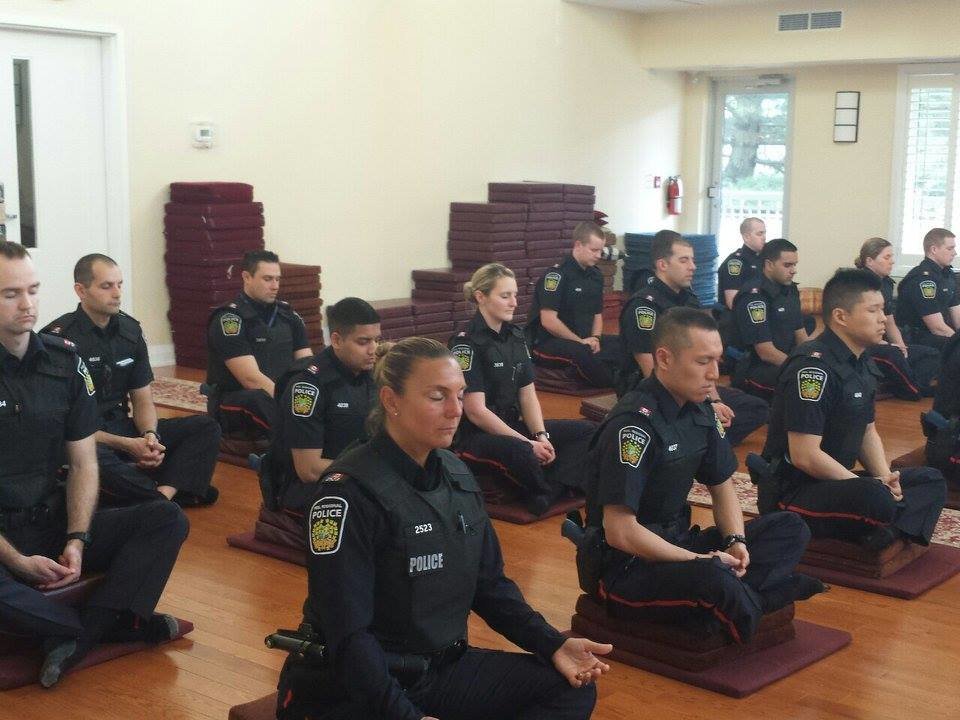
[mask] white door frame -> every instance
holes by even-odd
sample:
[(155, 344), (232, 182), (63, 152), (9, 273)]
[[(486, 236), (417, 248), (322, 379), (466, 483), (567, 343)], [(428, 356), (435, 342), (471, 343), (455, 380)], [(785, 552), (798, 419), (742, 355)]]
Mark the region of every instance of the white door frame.
[(18, 18), (0, 17), (0, 29), (52, 34), (93, 36), (100, 39), (101, 50), (104, 124), (104, 144), (106, 195), (107, 247), (109, 253), (118, 263), (124, 275), (124, 310), (133, 315), (133, 281), (130, 227), (128, 136), (126, 104), (126, 88), (123, 32), (115, 27), (100, 24), (49, 18)]
[[(717, 76), (711, 78), (712, 87), (710, 116), (712, 120), (709, 174), (709, 185), (717, 187), (717, 192), (722, 194), (721, 163), (720, 155), (723, 132), (722, 98), (725, 93), (732, 92), (739, 94), (765, 94), (781, 92), (789, 95), (786, 134), (786, 154), (784, 162), (783, 216), (782, 237), (788, 237), (790, 201), (791, 170), (793, 153), (794, 86), (794, 77), (787, 76), (782, 84), (775, 86), (765, 86), (749, 88), (744, 86), (757, 81), (756, 76)], [(718, 232), (720, 220), (720, 206), (710, 197), (707, 208), (707, 226), (710, 233)]]

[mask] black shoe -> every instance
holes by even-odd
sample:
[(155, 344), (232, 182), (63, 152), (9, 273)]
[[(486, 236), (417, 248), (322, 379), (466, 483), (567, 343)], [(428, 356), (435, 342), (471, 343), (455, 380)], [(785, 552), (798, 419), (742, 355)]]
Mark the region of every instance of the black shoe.
[(216, 502), (219, 496), (219, 490), (215, 487), (209, 486), (202, 496), (195, 495), (190, 493), (177, 493), (172, 500), (183, 508), (200, 507), (212, 505)]
[(829, 586), (818, 579), (801, 573), (796, 573), (794, 576), (797, 582), (794, 599), (796, 601), (806, 600), (815, 595), (825, 592), (829, 590)]
[(72, 638), (55, 645), (46, 653), (40, 673), (39, 682), (45, 688), (52, 688), (69, 669), (78, 663), (85, 653), (80, 651), (80, 645), (78, 639)]
[(867, 549), (874, 552), (879, 552), (895, 542), (901, 537), (900, 531), (892, 526), (880, 526), (861, 538), (860, 544)]
[(551, 495), (544, 494), (532, 496), (525, 504), (526, 509), (532, 514), (538, 517), (542, 515), (551, 506), (553, 499)]

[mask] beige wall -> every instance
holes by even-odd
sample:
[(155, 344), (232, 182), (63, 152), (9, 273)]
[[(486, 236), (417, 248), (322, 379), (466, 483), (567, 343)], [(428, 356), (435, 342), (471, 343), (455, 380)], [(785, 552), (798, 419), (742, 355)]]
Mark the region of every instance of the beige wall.
[[(960, 8), (955, 0), (788, 0), (783, 2), (703, 8), (692, 11), (646, 15), (638, 34), (638, 44), (642, 47), (647, 67), (681, 69), (763, 66), (809, 63), (845, 63), (851, 61), (885, 61), (905, 59), (926, 59), (959, 55), (954, 39), (960, 34)], [(843, 9), (843, 28), (838, 31), (776, 32), (777, 15), (782, 13)]]
[[(411, 269), (444, 266), (448, 203), (453, 200), (484, 200), (487, 180), (542, 179), (597, 184), (599, 204), (617, 231), (664, 226), (661, 192), (643, 186), (648, 175), (671, 175), (679, 169), (682, 80), (677, 72), (647, 72), (635, 41), (640, 17), (552, 0), (405, 0), (282, 0), (268, 5), (250, 0), (214, 2), (101, 0), (0, 0), (0, 21), (25, 18), (107, 24), (124, 31), (127, 82), (135, 308), (153, 345), (169, 342), (163, 262), (162, 209), (170, 180), (235, 179), (253, 183), (266, 209), (268, 245), (288, 260), (322, 264), (325, 301), (353, 294), (375, 299), (407, 295)], [(194, 150), (187, 139), (190, 121), (210, 119), (218, 131), (214, 150)]]

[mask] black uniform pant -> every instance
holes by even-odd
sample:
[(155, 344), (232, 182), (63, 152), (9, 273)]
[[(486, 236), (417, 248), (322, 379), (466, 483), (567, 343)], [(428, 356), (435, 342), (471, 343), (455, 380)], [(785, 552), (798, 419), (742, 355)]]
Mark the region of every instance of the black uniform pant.
[[(176, 504), (161, 500), (132, 507), (101, 509), (94, 514), (91, 527), (92, 543), (83, 552), (82, 567), (83, 573), (104, 572), (106, 577), (84, 604), (88, 606), (131, 613), (143, 619), (151, 616), (163, 591), (189, 527), (186, 516)], [(58, 603), (14, 576), (6, 567), (0, 566), (0, 619), (27, 634), (42, 637), (79, 635), (82, 629), (77, 610)], [(29, 525), (5, 531), (4, 536), (24, 555), (44, 555), (56, 560), (65, 546), (65, 514), (58, 521), (47, 526)]]
[(921, 321), (921, 325), (908, 328), (901, 327), (901, 332), (909, 346), (911, 344), (918, 344), (930, 347), (936, 349), (938, 352), (943, 350), (944, 346), (950, 341), (950, 337), (947, 337), (933, 334), (929, 330)]
[(770, 411), (769, 405), (762, 399), (737, 389), (718, 385), (717, 390), (721, 401), (733, 410), (735, 415), (730, 427), (725, 430), (726, 436), (732, 446), (738, 445), (751, 433), (768, 422)]
[[(679, 623), (695, 629), (707, 626), (710, 620), (717, 621), (735, 642), (748, 642), (753, 636), (764, 613), (771, 612), (793, 601), (794, 572), (810, 538), (810, 532), (802, 518), (792, 513), (778, 512), (746, 522), (745, 533), (751, 563), (741, 579), (716, 558), (676, 562), (647, 562), (635, 556), (608, 569), (602, 578), (601, 595), (611, 615)], [(702, 531), (695, 527), (666, 539), (695, 553), (706, 553), (722, 548), (723, 534), (715, 526)]]
[[(557, 457), (550, 465), (542, 466), (535, 456), (530, 443), (515, 437), (478, 432), (465, 433), (455, 443), (455, 450), (459, 457), (475, 470), (494, 473), (505, 478), (518, 488), (523, 498), (542, 512), (544, 501), (548, 505), (566, 489), (582, 491), (585, 478), (585, 461), (590, 440), (596, 428), (596, 423), (584, 420), (546, 420), (545, 425)], [(524, 434), (527, 429), (520, 426), (513, 428)]]
[(898, 347), (888, 344), (880, 344), (866, 350), (883, 373), (885, 388), (898, 398), (908, 400), (917, 400), (923, 396), (932, 395), (931, 382), (936, 376), (939, 368), (940, 353), (930, 346), (913, 344), (908, 346), (908, 357), (905, 357)]
[(262, 389), (215, 392), (208, 398), (208, 414), (218, 421), (225, 435), (241, 434), (252, 439), (268, 438), (276, 419), (276, 404), (273, 398)]
[(531, 353), (534, 363), (546, 367), (573, 367), (586, 383), (595, 387), (606, 388), (614, 386), (616, 372), (621, 362), (620, 339), (618, 335), (602, 335), (600, 343), (600, 351), (594, 354), (589, 346), (578, 342), (553, 337), (537, 342)]
[[(406, 690), (410, 701), (426, 715), (446, 720), (586, 720), (591, 716), (596, 701), (596, 688), (593, 684), (574, 689), (552, 666), (531, 655), (473, 648), (469, 648), (459, 659), (439, 668), (431, 667), (423, 678)], [(333, 704), (308, 700), (309, 690), (303, 694), (284, 681), (290, 677), (286, 666), (281, 674), (277, 717), (282, 720), (377, 720), (383, 717), (363, 704), (353, 700)]]
[(768, 404), (772, 401), (781, 367), (763, 361), (749, 354), (739, 361), (731, 382), (734, 387), (762, 399)]
[(797, 513), (805, 519), (814, 537), (857, 541), (880, 526), (892, 526), (913, 542), (925, 545), (929, 543), (946, 499), (946, 483), (940, 471), (929, 467), (908, 468), (900, 471), (900, 483), (904, 499), (897, 502), (885, 485), (875, 478), (865, 477), (837, 481), (813, 479), (795, 468), (787, 466), (777, 507)]
[[(125, 505), (164, 498), (156, 489), (157, 485), (175, 487), (180, 495), (203, 497), (209, 487), (218, 457), (221, 431), (216, 421), (208, 416), (197, 415), (182, 418), (160, 419), (157, 427), (161, 440), (166, 449), (164, 459), (159, 467), (152, 469), (140, 469), (131, 457), (104, 444), (98, 444), (97, 453), (100, 470), (100, 484), (101, 502), (110, 505)], [(135, 438), (139, 433), (131, 418), (122, 418), (105, 425), (104, 430), (112, 434)]]

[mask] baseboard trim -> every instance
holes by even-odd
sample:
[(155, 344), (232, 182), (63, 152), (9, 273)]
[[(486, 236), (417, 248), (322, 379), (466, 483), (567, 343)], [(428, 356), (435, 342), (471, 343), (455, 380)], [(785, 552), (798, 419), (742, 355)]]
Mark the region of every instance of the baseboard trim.
[(174, 345), (172, 344), (154, 345), (148, 346), (148, 352), (151, 365), (153, 368), (168, 366), (174, 366), (176, 363), (174, 349)]

